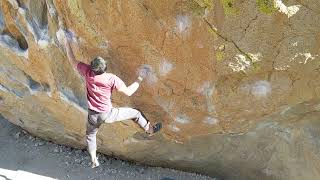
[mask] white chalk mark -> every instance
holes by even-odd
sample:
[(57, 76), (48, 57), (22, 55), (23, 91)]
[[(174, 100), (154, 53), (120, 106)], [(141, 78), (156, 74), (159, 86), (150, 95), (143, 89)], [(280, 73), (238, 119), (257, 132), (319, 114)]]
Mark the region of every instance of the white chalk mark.
[(49, 1), (46, 1), (48, 5), (49, 9), (48, 7), (48, 10), (50, 17), (55, 18), (53, 17), (57, 17), (57, 12), (55, 7), (53, 3)]
[(251, 93), (257, 97), (266, 97), (271, 91), (271, 86), (269, 82), (265, 81), (258, 81), (254, 84), (253, 85), (251, 89)]
[(152, 67), (149, 65), (142, 65), (138, 68), (137, 72), (138, 70), (138, 75), (143, 78), (145, 78), (150, 74), (152, 73)]
[(287, 70), (291, 67), (289, 65), (285, 65), (280, 67), (275, 67), (274, 69), (276, 70), (283, 71)]
[(175, 121), (181, 124), (187, 124), (191, 122), (191, 118), (184, 114), (180, 114), (176, 116)]
[(275, 3), (275, 7), (277, 8), (279, 12), (286, 14), (288, 17), (289, 18), (296, 14), (299, 10), (301, 6), (302, 5), (295, 5), (287, 7), (282, 1), (283, 0), (275, 0), (274, 3)]
[(248, 53), (248, 57), (249, 55), (251, 59), (248, 59), (245, 55), (241, 54), (239, 54), (235, 56), (235, 61), (237, 62), (231, 62), (228, 64), (234, 72), (244, 71), (245, 73), (245, 70), (251, 67), (252, 63), (258, 62), (262, 60), (260, 58), (262, 57), (261, 53), (254, 54), (250, 53)]
[(189, 16), (183, 15), (178, 15), (176, 18), (176, 28), (179, 33), (185, 33), (189, 31), (192, 25), (192, 23)]
[(49, 42), (50, 41), (46, 40), (41, 39), (36, 43), (40, 46), (39, 47), (43, 49), (48, 46)]
[(64, 35), (64, 31), (60, 28), (56, 33), (57, 40), (58, 40), (61, 45), (65, 44), (64, 43), (65, 36)]
[(203, 120), (203, 124), (204, 123), (211, 125), (216, 125), (218, 123), (218, 119), (217, 119), (213, 117), (207, 117)]
[(25, 19), (26, 11), (26, 10), (22, 8), (19, 7), (18, 9), (18, 13), (24, 17)]
[(62, 30), (64, 29), (58, 28), (60, 29), (56, 32), (56, 36), (58, 40), (61, 45), (64, 45), (64, 41), (66, 41), (63, 39), (67, 38), (73, 42), (73, 43), (78, 44), (78, 40), (77, 37), (74, 32), (70, 30), (66, 31)]
[(318, 56), (319, 55), (314, 55), (314, 56), (310, 53), (298, 53), (292, 58), (291, 58), (290, 62), (294, 61), (294, 60), (300, 56), (304, 57), (305, 58), (304, 61), (299, 61), (300, 64), (304, 64), (308, 63), (309, 59), (310, 61), (316, 59), (314, 58)]
[(263, 56), (262, 55), (261, 53), (251, 54), (253, 53), (248, 53), (248, 54), (250, 57), (253, 63), (261, 61), (261, 59), (259, 59)]
[(110, 47), (111, 42), (109, 40), (105, 40), (107, 41), (102, 41), (104, 42), (100, 43), (99, 48), (105, 49), (109, 49)]
[(173, 64), (168, 61), (167, 59), (163, 59), (160, 65), (159, 66), (159, 70), (160, 76), (165, 76), (172, 71), (173, 67)]
[(50, 6), (49, 9), (49, 13), (50, 17), (56, 17), (56, 13), (57, 15), (55, 8), (54, 8)]
[(145, 65), (140, 66), (137, 71), (138, 75), (144, 78), (145, 80), (146, 78), (147, 83), (151, 85), (155, 84), (158, 80), (158, 79), (156, 75), (153, 71), (152, 67), (149, 65), (143, 64)]
[[(65, 37), (74, 42), (74, 43), (78, 43), (77, 35), (71, 30), (70, 29), (66, 30), (67, 31), (61, 29), (60, 27), (58, 33), (59, 31), (60, 35), (62, 35), (64, 37), (64, 34), (66, 35)], [(63, 33), (64, 33), (63, 35), (62, 33)]]
[(215, 90), (215, 86), (208, 81), (207, 81), (196, 91), (199, 93), (203, 95), (204, 97), (205, 95), (207, 106), (207, 111), (210, 113), (215, 113), (215, 106), (213, 102), (213, 99), (212, 98)]
[(246, 85), (242, 87), (242, 90), (246, 91), (250, 93), (256, 97), (259, 98), (263, 98), (268, 96), (271, 92), (271, 85), (268, 81), (262, 80), (258, 81), (254, 82), (256, 83)]
[(236, 62), (231, 62), (227, 65), (229, 65), (229, 67), (231, 67), (234, 72), (245, 71), (246, 68), (250, 67), (250, 61), (246, 59), (246, 57), (244, 55), (240, 54), (238, 55), (236, 55), (235, 60), (236, 58)]

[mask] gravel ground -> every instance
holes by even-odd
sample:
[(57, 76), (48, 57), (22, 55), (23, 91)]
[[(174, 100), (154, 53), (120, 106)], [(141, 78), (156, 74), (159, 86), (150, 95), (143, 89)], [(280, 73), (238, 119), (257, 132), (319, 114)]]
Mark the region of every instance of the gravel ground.
[(93, 170), (89, 166), (89, 156), (86, 151), (79, 150), (45, 141), (39, 138), (33, 137), (24, 131), (19, 127), (12, 124), (0, 117), (0, 180), (33, 180), (37, 179), (42, 180), (48, 179), (75, 180), (149, 180), (205, 180), (216, 179), (193, 173), (189, 173), (171, 169), (156, 167), (149, 167), (136, 164), (100, 154), (98, 155), (101, 166)]

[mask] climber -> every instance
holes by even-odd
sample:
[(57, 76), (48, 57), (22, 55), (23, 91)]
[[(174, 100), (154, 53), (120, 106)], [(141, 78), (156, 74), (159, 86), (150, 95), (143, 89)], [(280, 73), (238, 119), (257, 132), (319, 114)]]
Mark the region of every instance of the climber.
[(111, 73), (106, 73), (107, 67), (106, 61), (102, 58), (98, 56), (91, 61), (90, 65), (77, 61), (75, 57), (70, 42), (72, 41), (68, 32), (64, 31), (63, 33), (64, 45), (66, 49), (68, 59), (75, 69), (77, 69), (81, 75), (85, 78), (87, 92), (88, 112), (88, 116), (86, 128), (86, 139), (91, 160), (91, 167), (94, 168), (100, 165), (99, 164), (96, 154), (97, 147), (96, 142), (96, 135), (101, 124), (108, 123), (130, 119), (134, 119), (144, 130), (147, 134), (151, 135), (159, 131), (162, 127), (162, 123), (156, 123), (153, 127), (140, 111), (132, 108), (124, 107), (116, 108), (112, 107), (111, 96), (114, 89), (118, 90), (128, 96), (130, 96), (136, 92), (146, 73), (140, 74), (135, 82), (128, 86), (118, 77)]

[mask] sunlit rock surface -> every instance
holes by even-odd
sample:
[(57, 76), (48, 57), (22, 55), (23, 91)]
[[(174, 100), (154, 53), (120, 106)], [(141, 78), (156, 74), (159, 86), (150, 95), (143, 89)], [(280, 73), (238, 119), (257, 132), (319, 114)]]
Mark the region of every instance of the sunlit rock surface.
[(228, 0), (152, 0), (12, 0), (0, 0), (0, 113), (7, 119), (39, 137), (80, 148), (85, 148), (86, 94), (83, 80), (67, 61), (64, 47), (58, 44), (59, 20), (65, 21), (68, 30), (75, 35), (74, 44), (77, 59), (88, 64), (95, 56), (110, 57), (109, 71), (115, 73), (129, 84), (135, 80), (137, 71), (141, 68), (147, 67), (152, 69), (136, 94), (129, 98), (117, 93), (113, 96), (114, 106), (129, 106), (141, 109), (152, 122), (161, 121), (165, 124), (162, 133), (152, 137), (144, 136), (141, 129), (131, 121), (104, 125), (100, 130), (98, 136), (99, 150), (104, 153), (147, 164), (171, 167), (202, 173), (226, 179), (320, 179), (320, 120), (320, 78), (319, 74), (320, 34), (320, 0), (250, 0), (246, 1)]

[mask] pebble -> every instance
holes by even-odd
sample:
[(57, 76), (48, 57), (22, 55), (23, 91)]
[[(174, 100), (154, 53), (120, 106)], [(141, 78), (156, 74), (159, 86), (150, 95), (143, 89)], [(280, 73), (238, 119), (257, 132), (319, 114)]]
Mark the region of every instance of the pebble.
[(79, 159), (75, 159), (75, 163), (80, 164), (81, 162), (81, 160)]
[(36, 140), (35, 139), (34, 137), (30, 136), (27, 138), (32, 141)]
[(58, 153), (59, 151), (59, 149), (58, 148), (54, 148), (53, 151), (54, 153)]
[(21, 132), (17, 132), (14, 136), (15, 139), (19, 139), (21, 134)]
[(55, 145), (53, 143), (48, 141), (48, 142), (45, 143), (48, 145)]
[(144, 174), (144, 168), (142, 168), (138, 170), (140, 174)]
[(111, 173), (115, 174), (116, 172), (117, 174), (117, 170), (113, 169), (112, 168)]

